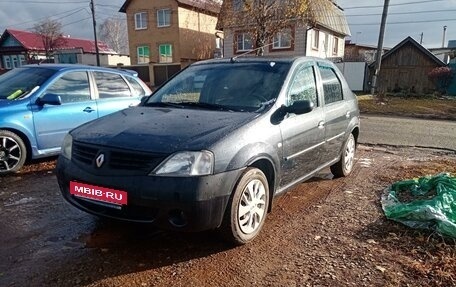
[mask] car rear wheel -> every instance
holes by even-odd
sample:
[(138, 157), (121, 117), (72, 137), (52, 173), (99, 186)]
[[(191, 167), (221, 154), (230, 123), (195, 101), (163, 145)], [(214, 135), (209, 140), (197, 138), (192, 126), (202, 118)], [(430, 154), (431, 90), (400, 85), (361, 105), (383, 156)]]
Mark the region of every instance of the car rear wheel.
[(351, 172), (353, 168), (356, 149), (356, 142), (352, 133), (345, 142), (340, 160), (335, 164), (330, 167), (331, 171), (335, 178), (343, 177), (348, 176)]
[(256, 168), (248, 168), (238, 182), (236, 187), (233, 193), (226, 211), (224, 221), (221, 228), (226, 238), (238, 245), (246, 244), (254, 239), (258, 235), (264, 224), (268, 209), (269, 201), (269, 191), (267, 178), (262, 171)]
[(12, 132), (5, 130), (0, 130), (0, 174), (6, 174), (16, 172), (22, 167), (25, 162), (27, 154), (26, 148), (24, 142), (19, 136)]

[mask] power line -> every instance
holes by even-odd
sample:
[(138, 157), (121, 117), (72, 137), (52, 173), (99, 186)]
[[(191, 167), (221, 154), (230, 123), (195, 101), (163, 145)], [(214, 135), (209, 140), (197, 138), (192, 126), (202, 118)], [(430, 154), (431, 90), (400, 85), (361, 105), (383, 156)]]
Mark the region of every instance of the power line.
[[(421, 20), (411, 21), (393, 22), (388, 22), (388, 25), (393, 24), (407, 24), (426, 23), (430, 23), (443, 22), (452, 21), (456, 21), (456, 18), (451, 18), (453, 19), (447, 19), (429, 20)], [(369, 25), (381, 25), (378, 23), (356, 23), (354, 24), (352, 23), (348, 25), (350, 26)]]
[[(47, 19), (51, 17), (49, 16), (44, 16), (46, 17), (42, 17), (38, 18), (23, 22), (10, 24), (10, 26), (19, 26), (30, 23), (37, 22), (38, 22), (43, 19)], [(63, 15), (64, 14), (71, 13), (75, 11), (77, 10), (79, 11), (86, 8), (80, 7), (79, 8), (75, 8), (67, 11), (55, 14), (53, 16)], [(73, 14), (69, 14), (71, 15)]]
[[(421, 11), (403, 12), (392, 12), (388, 14), (390, 15), (400, 15), (419, 14), (424, 14), (438, 12), (456, 12), (456, 9), (448, 9), (446, 10), (439, 10)], [(383, 15), (380, 13), (369, 13), (365, 14), (345, 14), (346, 17), (354, 17), (373, 16), (378, 16)]]
[[(425, 0), (423, 1), (418, 1), (402, 3), (391, 4), (388, 6), (399, 6), (415, 4), (427, 3), (432, 2), (434, 3), (440, 1), (447, 1), (445, 0)], [(379, 8), (384, 6), (382, 5), (374, 5), (370, 6), (358, 6), (348, 7), (342, 8), (345, 10), (355, 9), (372, 8)]]

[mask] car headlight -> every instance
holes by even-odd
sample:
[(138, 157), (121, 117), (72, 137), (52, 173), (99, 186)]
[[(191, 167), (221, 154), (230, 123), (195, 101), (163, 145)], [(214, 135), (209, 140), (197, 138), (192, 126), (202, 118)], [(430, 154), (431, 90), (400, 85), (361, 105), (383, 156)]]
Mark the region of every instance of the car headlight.
[(208, 151), (201, 151), (197, 152), (187, 151), (185, 152), (181, 152), (174, 154), (168, 158), (158, 166), (155, 170), (150, 173), (150, 175), (169, 176), (178, 176), (182, 177), (187, 176), (199, 176), (212, 174), (213, 170), (214, 162), (214, 156), (212, 152)]
[(61, 149), (61, 153), (63, 157), (68, 158), (66, 159), (71, 160), (72, 148), (73, 139), (71, 135), (69, 134), (67, 134), (64, 139), (63, 142)]

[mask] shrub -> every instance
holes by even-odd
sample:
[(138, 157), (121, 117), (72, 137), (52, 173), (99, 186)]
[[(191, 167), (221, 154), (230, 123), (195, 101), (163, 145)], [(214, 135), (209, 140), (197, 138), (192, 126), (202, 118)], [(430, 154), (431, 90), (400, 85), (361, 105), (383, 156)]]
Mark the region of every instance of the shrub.
[(445, 92), (448, 87), (450, 84), (453, 77), (453, 72), (451, 68), (447, 67), (437, 67), (433, 69), (428, 73), (428, 75), (429, 79), (434, 82), (434, 83), (440, 91)]

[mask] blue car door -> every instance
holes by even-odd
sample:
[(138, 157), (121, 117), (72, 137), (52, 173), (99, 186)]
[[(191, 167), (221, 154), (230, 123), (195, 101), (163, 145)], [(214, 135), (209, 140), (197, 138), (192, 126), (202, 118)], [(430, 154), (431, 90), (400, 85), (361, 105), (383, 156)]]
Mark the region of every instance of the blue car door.
[(47, 94), (54, 94), (60, 96), (61, 100), (61, 105), (41, 105), (36, 103), (32, 103), (32, 108), (35, 127), (35, 131), (38, 148), (40, 150), (59, 149), (66, 133), (70, 130), (82, 124), (97, 118), (97, 108), (95, 100), (92, 99), (89, 77), (87, 71), (70, 71), (62, 75), (55, 81), (48, 86), (40, 96), (41, 97)]
[(93, 74), (98, 94), (97, 102), (98, 112), (98, 116), (101, 117), (119, 110), (134, 106), (140, 103), (140, 98), (133, 95), (128, 84), (121, 75), (114, 73), (99, 71), (94, 71)]

